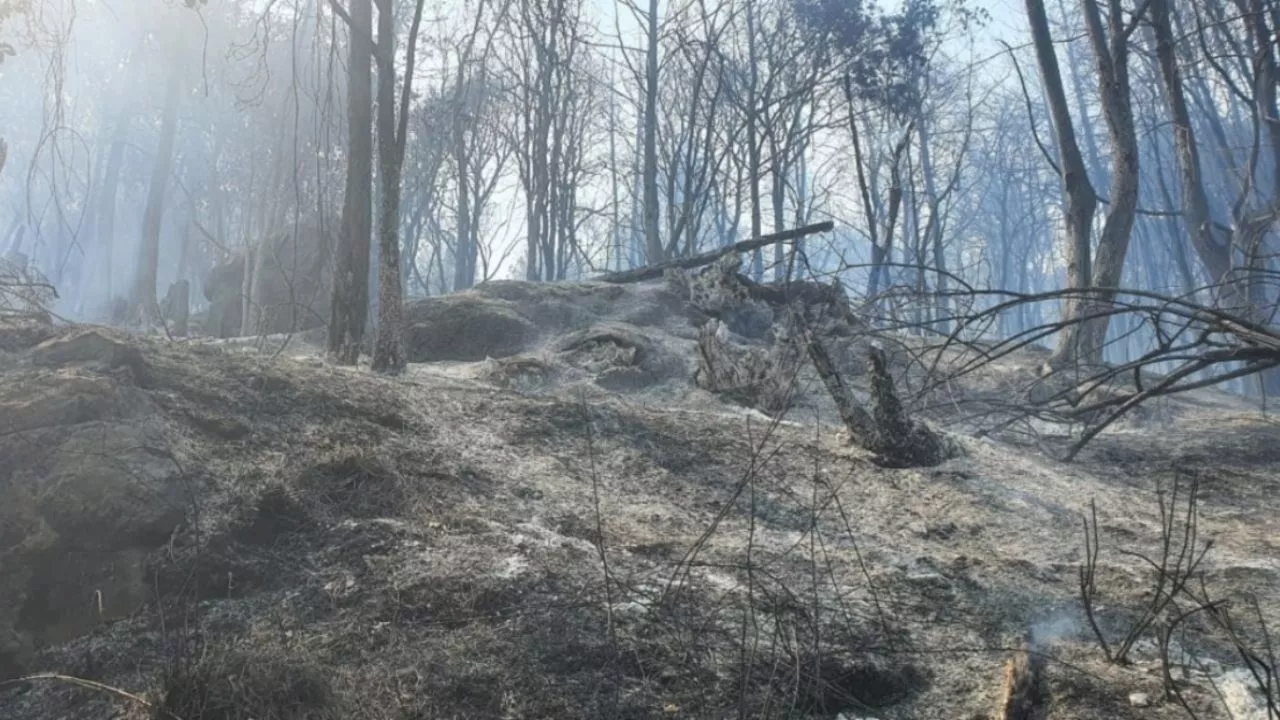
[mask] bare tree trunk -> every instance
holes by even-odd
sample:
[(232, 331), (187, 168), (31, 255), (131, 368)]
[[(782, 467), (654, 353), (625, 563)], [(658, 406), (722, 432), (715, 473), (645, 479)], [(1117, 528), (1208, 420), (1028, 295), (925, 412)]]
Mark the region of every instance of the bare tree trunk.
[(611, 268), (615, 273), (624, 269), (622, 227), (620, 213), (620, 187), (619, 176), (621, 167), (617, 150), (617, 97), (610, 93), (608, 119), (611, 130), (608, 135), (609, 139), (610, 196), (611, 200), (610, 209), (611, 236), (610, 241), (610, 249), (606, 256), (606, 268)]
[(844, 92), (848, 109), (848, 121), (859, 191), (869, 239), (871, 245), (870, 272), (867, 294), (870, 299), (874, 300), (878, 293), (881, 270), (885, 260), (885, 252), (878, 238), (878, 219), (872, 199), (863, 156), (854, 104), (854, 96), (851, 79), (846, 77), (843, 83)]
[[(776, 158), (776, 147), (771, 182), (771, 198), (774, 232), (781, 232), (786, 229), (785, 210), (785, 193), (786, 187), (785, 172)], [(776, 281), (789, 281), (789, 270), (786, 264), (786, 254), (783, 244), (774, 245), (774, 262), (773, 275)]]
[[(457, 226), (456, 230), (454, 279), (453, 288), (455, 292), (472, 287), (475, 281), (475, 269), (477, 249), (474, 244), (471, 225), (472, 219), (468, 181), (467, 157), (465, 133), (465, 113), (461, 107), (456, 107), (457, 116), (454, 120), (453, 147), (457, 178)], [(460, 87), (457, 97), (461, 102), (463, 91)], [(462, 83), (460, 67), (459, 83)]]
[[(746, 112), (746, 138), (748, 153), (748, 175), (751, 227), (751, 237), (758, 237), (762, 235), (762, 222), (760, 176), (762, 172), (761, 151), (759, 139), (759, 108), (758, 75), (759, 61), (757, 49), (757, 26), (755, 12), (756, 0), (746, 0), (746, 11), (749, 83)], [(752, 276), (755, 281), (761, 282), (763, 278), (763, 256), (761, 250), (755, 250), (752, 257)]]
[(1193, 127), (1175, 54), (1175, 41), (1170, 20), (1170, 8), (1167, 0), (1151, 0), (1151, 18), (1156, 38), (1156, 51), (1165, 97), (1170, 109), (1181, 187), (1182, 211), (1186, 228), (1190, 231), (1193, 245), (1213, 280), (1219, 282), (1226, 278), (1231, 268), (1231, 238), (1217, 231), (1210, 215), (1209, 205), (1203, 182), (1199, 155)]
[[(458, 57), (453, 96), (453, 121), (451, 130), (451, 148), (457, 173), (456, 211), (457, 223), (455, 245), (454, 292), (466, 289), (475, 285), (479, 246), (479, 227), (482, 211), (481, 203), (473, 201), (472, 192), (483, 193), (482, 187), (473, 188), (470, 175), (472, 158), (479, 152), (479, 123), (483, 122), (481, 102), (487, 104), (486, 98), (488, 77), (484, 69), (492, 42), (492, 35), (482, 51), (481, 68), (478, 74), (471, 74), (469, 68), (476, 41), (480, 32), (485, 6), (483, 0), (476, 6), (474, 24)], [(473, 85), (478, 77), (480, 97), (475, 97)], [(477, 173), (474, 184), (483, 185), (482, 173)], [(507, 13), (508, 1), (504, 0), (501, 10), (502, 17)], [(483, 169), (484, 158), (479, 163)]]
[[(893, 150), (890, 168), (891, 179), (888, 194), (888, 203), (883, 252), (881, 257), (880, 274), (887, 285), (889, 278), (887, 265), (892, 262), (891, 254), (893, 246), (893, 241), (899, 213), (902, 203), (903, 193), (901, 181), (901, 158), (908, 146), (914, 128), (914, 124), (908, 126), (902, 137)], [(903, 249), (903, 255), (905, 260), (906, 248), (906, 241), (904, 236)], [(878, 285), (874, 290), (878, 293)]]
[[(288, 167), (292, 164), (286, 161), (291, 145), (286, 130), (292, 124), (282, 121), (275, 149), (275, 163), (266, 192), (260, 194), (260, 213), (256, 228), (256, 238), (247, 238), (242, 296), (242, 309), (240, 335), (248, 337), (267, 332), (266, 315), (276, 309), (267, 307), (266, 301), (270, 283), (281, 281), (286, 273), (291, 274), (295, 268), (283, 268), (279, 255), (278, 232), (281, 227), (279, 205), (284, 194)], [(275, 256), (271, 269), (277, 271), (268, 273), (268, 260)]]
[(936, 327), (939, 332), (946, 333), (950, 330), (947, 265), (942, 233), (942, 223), (939, 217), (940, 203), (930, 150), (930, 138), (927, 118), (921, 117), (918, 126), (920, 149), (920, 159), (929, 213), (926, 236), (926, 240), (930, 243), (933, 265), (937, 273), (935, 298), (938, 305), (936, 312)]
[(353, 365), (357, 363), (364, 337), (369, 299), (368, 281), (370, 256), (372, 159), (372, 110), (371, 81), (372, 39), (369, 33), (372, 26), (372, 0), (349, 0), (350, 28), (350, 57), (348, 63), (348, 163), (328, 338), (328, 350), (338, 364)]
[(122, 107), (117, 117), (103, 182), (99, 211), (98, 238), (104, 260), (102, 270), (106, 287), (106, 298), (108, 302), (114, 299), (113, 279), (116, 207), (125, 147), (128, 136), (128, 114)]
[(644, 159), (643, 182), (644, 227), (647, 264), (655, 264), (665, 260), (664, 245), (659, 234), (659, 202), (657, 176), (657, 136), (658, 132), (657, 103), (659, 73), (658, 42), (658, 0), (649, 0), (647, 33), (645, 102), (644, 109)]
[(163, 314), (168, 334), (173, 337), (186, 337), (189, 333), (190, 287), (189, 280), (179, 279), (170, 285), (163, 304)]
[[(1094, 51), (1100, 83), (1100, 95), (1110, 140), (1112, 160), (1110, 203), (1098, 246), (1091, 284), (1098, 291), (1080, 306), (1095, 317), (1081, 325), (1083, 334), (1078, 351), (1080, 361), (1096, 365), (1102, 362), (1111, 309), (1120, 282), (1136, 216), (1139, 190), (1139, 151), (1131, 103), (1128, 61), (1128, 40), (1131, 30), (1125, 23), (1120, 0), (1108, 0), (1108, 26), (1104, 28), (1097, 0), (1083, 0), (1086, 22)], [(1136, 28), (1138, 17), (1131, 20)]]
[[(1092, 280), (1091, 255), (1091, 226), (1097, 202), (1096, 193), (1090, 181), (1076, 138), (1044, 6), (1043, 0), (1025, 0), (1043, 85), (1052, 115), (1059, 154), (1059, 169), (1066, 201), (1064, 207), (1069, 238), (1068, 251), (1068, 286), (1087, 290)], [(1060, 334), (1058, 345), (1050, 361), (1052, 368), (1077, 360), (1079, 334), (1071, 327)], [(1064, 318), (1079, 317), (1081, 302), (1068, 301), (1064, 310)]]
[[(182, 63), (176, 62), (170, 75), (166, 91), (160, 139), (153, 166), (149, 192), (144, 212), (142, 239), (130, 314), (133, 321), (146, 326), (157, 324), (160, 319), (157, 292), (157, 281), (161, 230), (163, 218), (165, 193), (172, 165), (176, 133), (178, 104), (180, 99)], [(175, 47), (182, 47), (179, 41)]]
[[(1087, 68), (1087, 60), (1082, 60), (1073, 41), (1063, 43), (1067, 59), (1067, 69), (1070, 76), (1072, 95), (1080, 126), (1080, 133), (1084, 146), (1083, 151), (1087, 166), (1091, 174), (1091, 181), (1098, 184), (1106, 182), (1107, 170), (1101, 161), (1101, 155), (1089, 110), (1090, 106), (1084, 95), (1084, 82), (1081, 76), (1083, 69)], [(1064, 23), (1070, 23), (1071, 15), (1064, 0), (1058, 0), (1057, 4)], [(1073, 33), (1078, 32), (1073, 25), (1063, 31)]]
[(381, 51), (378, 75), (378, 146), (382, 189), (379, 219), (379, 289), (378, 322), (371, 366), (374, 371), (392, 374), (403, 373), (406, 363), (403, 335), (403, 294), (400, 269), (399, 225), (402, 171), (407, 137), (407, 124), (414, 72), (416, 42), (425, 0), (418, 0), (408, 42), (398, 122), (396, 116), (395, 75), (393, 47), (395, 31), (390, 0), (379, 0), (379, 44)]

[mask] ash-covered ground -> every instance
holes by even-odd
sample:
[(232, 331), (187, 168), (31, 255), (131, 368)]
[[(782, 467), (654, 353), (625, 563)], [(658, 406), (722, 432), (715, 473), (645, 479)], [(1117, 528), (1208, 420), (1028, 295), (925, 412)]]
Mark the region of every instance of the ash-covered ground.
[[(410, 371), (395, 379), (326, 364), (314, 335), (221, 341), (158, 339), (105, 328), (22, 325), (0, 333), (0, 678), (52, 672), (105, 686), (41, 677), (0, 686), (0, 716), (16, 719), (125, 717), (247, 718), (994, 718), (1010, 653), (1025, 639), (1046, 662), (1039, 710), (1045, 718), (1182, 718), (1188, 704), (1200, 718), (1267, 718), (1253, 675), (1224, 630), (1202, 611), (1179, 619), (1168, 650), (1181, 703), (1167, 688), (1156, 631), (1192, 607), (1181, 597), (1136, 638), (1126, 664), (1107, 663), (1082, 608), (1079, 573), (1086, 556), (1082, 520), (1097, 506), (1096, 617), (1113, 651), (1153, 602), (1163, 536), (1185, 545), (1185, 499), (1198, 488), (1194, 547), (1212, 539), (1194, 589), (1229, 603), (1240, 632), (1267, 659), (1259, 620), (1280, 628), (1280, 426), (1240, 399), (1206, 390), (1158, 402), (1103, 433), (1071, 464), (1054, 460), (1064, 429), (1019, 422), (991, 434), (1044, 358), (1028, 350), (919, 393), (930, 377), (908, 337), (888, 353), (899, 391), (911, 411), (953, 441), (957, 456), (934, 467), (892, 470), (852, 445), (817, 375), (801, 367), (788, 411), (772, 413), (696, 385), (700, 313), (661, 283), (629, 285), (501, 283), (410, 306)], [(846, 378), (862, 401), (868, 385), (851, 359)], [(1175, 532), (1163, 532), (1158, 496), (1173, 509)], [(851, 338), (830, 346), (841, 362), (860, 340)], [(742, 347), (767, 346), (768, 339), (733, 337)], [(945, 356), (932, 370), (943, 373), (960, 358)]]

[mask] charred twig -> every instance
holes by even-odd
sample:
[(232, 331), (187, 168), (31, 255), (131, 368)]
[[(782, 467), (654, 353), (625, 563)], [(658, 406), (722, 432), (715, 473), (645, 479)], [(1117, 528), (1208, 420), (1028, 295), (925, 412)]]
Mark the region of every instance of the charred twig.
[(1213, 545), (1212, 541), (1205, 542), (1203, 549), (1197, 552), (1198, 538), (1198, 509), (1197, 502), (1198, 480), (1193, 480), (1188, 494), (1181, 532), (1176, 527), (1179, 486), (1176, 479), (1167, 500), (1163, 488), (1156, 489), (1161, 523), (1160, 558), (1158, 562), (1139, 552), (1118, 550), (1123, 554), (1143, 560), (1156, 574), (1152, 598), (1139, 620), (1130, 629), (1118, 647), (1112, 661), (1123, 664), (1133, 646), (1150, 625), (1160, 617), (1187, 585)]
[[(1097, 593), (1095, 578), (1099, 548), (1096, 507), (1091, 501), (1091, 517), (1084, 519), (1085, 561), (1079, 570), (1081, 600), (1090, 625), (1108, 662), (1119, 664), (1127, 664), (1129, 654), (1137, 641), (1171, 608), (1178, 597), (1184, 594), (1213, 544), (1211, 540), (1201, 544), (1198, 537), (1198, 480), (1193, 479), (1186, 500), (1180, 528), (1178, 524), (1179, 485), (1177, 480), (1167, 496), (1163, 487), (1156, 487), (1161, 527), (1160, 552), (1158, 561), (1140, 552), (1118, 549), (1121, 554), (1141, 560), (1154, 571), (1155, 577), (1150, 601), (1143, 609), (1139, 619), (1130, 626), (1113, 650), (1107, 642), (1096, 619), (1095, 604)], [(1207, 609), (1211, 604), (1207, 600), (1200, 605)]]
[(1094, 602), (1097, 592), (1095, 580), (1099, 545), (1098, 539), (1096, 502), (1091, 499), (1090, 504), (1091, 516), (1083, 519), (1084, 529), (1083, 535), (1085, 544), (1085, 561), (1079, 568), (1080, 594), (1086, 617), (1107, 661), (1112, 661), (1112, 652), (1097, 622)]

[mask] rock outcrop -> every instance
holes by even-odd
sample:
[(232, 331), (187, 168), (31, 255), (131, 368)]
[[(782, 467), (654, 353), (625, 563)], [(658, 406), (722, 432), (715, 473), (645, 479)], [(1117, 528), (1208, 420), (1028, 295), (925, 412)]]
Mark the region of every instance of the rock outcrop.
[[(328, 321), (330, 296), (332, 291), (332, 237), (312, 224), (302, 224), (281, 232), (259, 245), (248, 263), (243, 253), (212, 269), (204, 282), (204, 294), (211, 304), (205, 322), (205, 334), (223, 338), (239, 335), (246, 326), (252, 334), (266, 334), (308, 330), (323, 326)], [(246, 288), (249, 292), (250, 323), (243, 322)], [(250, 281), (246, 287), (245, 272), (250, 272)]]
[(480, 361), (488, 357), (499, 358), (514, 355), (524, 350), (538, 335), (538, 327), (521, 313), (520, 306), (513, 302), (484, 296), (478, 293), (458, 293), (409, 303), (405, 313), (406, 328), (405, 335), (406, 358), (411, 362), (452, 361)]

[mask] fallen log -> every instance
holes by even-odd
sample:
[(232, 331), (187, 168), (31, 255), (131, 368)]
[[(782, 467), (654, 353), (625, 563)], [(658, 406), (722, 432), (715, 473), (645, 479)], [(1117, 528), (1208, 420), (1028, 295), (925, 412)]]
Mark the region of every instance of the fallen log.
[(594, 278), (595, 281), (619, 284), (639, 282), (662, 277), (668, 269), (679, 269), (686, 270), (707, 265), (726, 255), (733, 253), (746, 253), (776, 243), (794, 241), (810, 235), (830, 231), (835, 227), (831, 220), (758, 237), (689, 257), (648, 265), (630, 270), (606, 274)]

